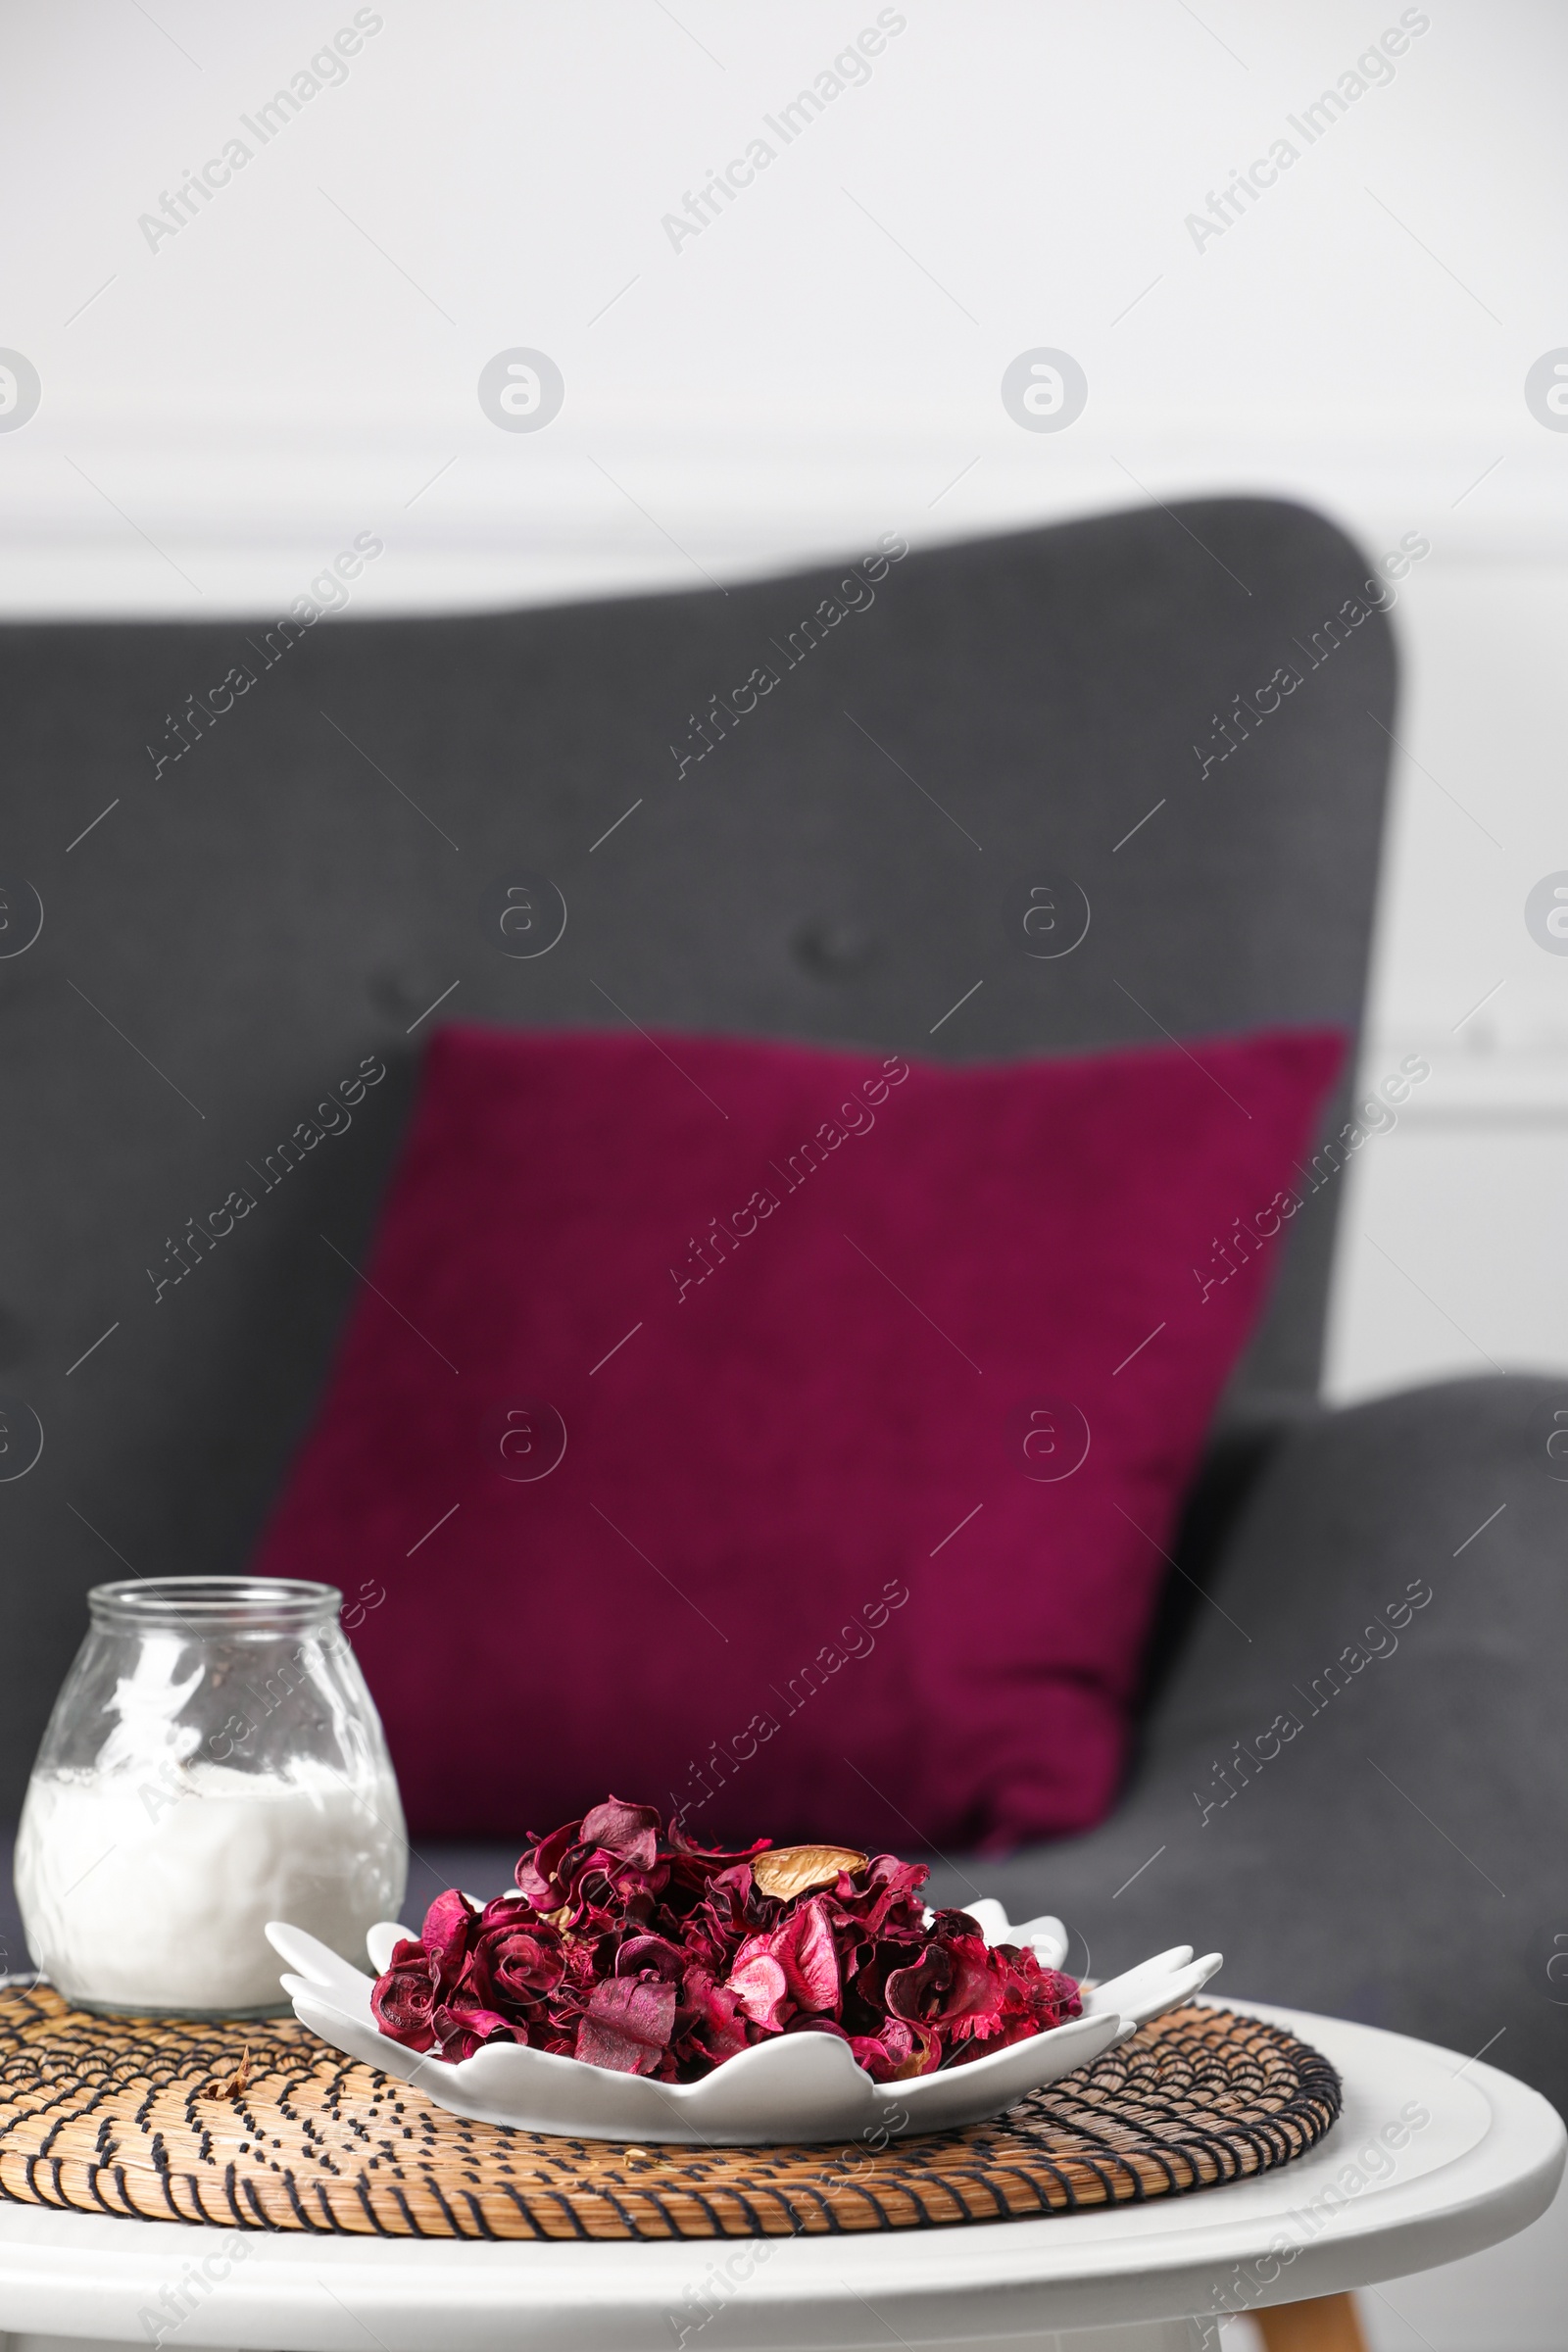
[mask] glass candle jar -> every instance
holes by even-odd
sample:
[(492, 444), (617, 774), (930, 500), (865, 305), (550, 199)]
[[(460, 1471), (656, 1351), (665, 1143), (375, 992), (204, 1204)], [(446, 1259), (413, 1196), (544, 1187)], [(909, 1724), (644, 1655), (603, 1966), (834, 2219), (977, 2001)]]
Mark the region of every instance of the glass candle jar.
[(326, 1585), (271, 1579), (175, 1578), (107, 1584), (89, 1592), (90, 1630), (59, 1695), (31, 1776), (18, 1838), (15, 1882), (32, 1960), (71, 2004), (99, 2012), (233, 2018), (283, 2013), (279, 1960), (263, 1934), (270, 1918), (295, 1923), (363, 1967), (368, 1927), (398, 1916), (406, 1886), (407, 1840), (397, 1787), (374, 1706), (338, 1620), (341, 1593)]

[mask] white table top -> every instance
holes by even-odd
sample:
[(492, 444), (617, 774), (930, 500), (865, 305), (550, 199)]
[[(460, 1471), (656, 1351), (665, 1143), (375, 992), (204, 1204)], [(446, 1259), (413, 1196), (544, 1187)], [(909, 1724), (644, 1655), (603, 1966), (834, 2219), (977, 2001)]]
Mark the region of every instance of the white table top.
[[(255, 2347), (289, 2352), (785, 2352), (785, 2348), (925, 2346), (1294, 2301), (1422, 2270), (1481, 2249), (1524, 2228), (1549, 2205), (1564, 2167), (1565, 2128), (1544, 2098), (1493, 2068), (1401, 2036), (1308, 2014), (1229, 2001), (1294, 2031), (1332, 2060), (1346, 2083), (1343, 2119), (1309, 2155), (1258, 2179), (1141, 2206), (923, 2231), (657, 2243), (462, 2243), (243, 2232), (0, 2205), (0, 2330), (147, 2343), (161, 2318), (174, 2346)], [(189, 2301), (158, 2305), (161, 2292), (185, 2284)], [(1377, 2142), (1386, 2126), (1405, 2141), (1395, 2153)]]

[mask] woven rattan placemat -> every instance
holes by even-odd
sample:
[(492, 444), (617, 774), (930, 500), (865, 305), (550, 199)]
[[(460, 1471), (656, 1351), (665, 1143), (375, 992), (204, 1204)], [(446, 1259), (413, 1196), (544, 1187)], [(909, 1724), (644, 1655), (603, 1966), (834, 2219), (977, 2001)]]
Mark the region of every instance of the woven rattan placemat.
[(9, 2199), (86, 2212), (273, 2230), (471, 2239), (667, 2239), (900, 2230), (1006, 2220), (1187, 2192), (1283, 2165), (1318, 2140), (1340, 2113), (1340, 2081), (1325, 2058), (1281, 2030), (1223, 2010), (1191, 2006), (1152, 2023), (1122, 2046), (989, 2123), (886, 2145), (636, 2149), (468, 2123), (368, 2066), (345, 2058), (293, 2020), (229, 2025), (100, 2018), (70, 2009), (52, 1989), (0, 1989), (0, 2191)]

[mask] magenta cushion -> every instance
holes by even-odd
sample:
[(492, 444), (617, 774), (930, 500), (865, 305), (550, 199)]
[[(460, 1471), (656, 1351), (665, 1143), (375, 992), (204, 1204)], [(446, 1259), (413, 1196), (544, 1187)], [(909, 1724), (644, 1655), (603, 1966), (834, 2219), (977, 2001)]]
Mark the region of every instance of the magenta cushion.
[(514, 1033), (448, 1027), (429, 1046), (417, 1107), (326, 1397), (261, 1548), (261, 1571), (341, 1584), (416, 1834), (524, 1838), (612, 1791), (680, 1814), (703, 1842), (767, 1834), (885, 1846), (998, 1847), (1088, 1828), (1113, 1801), (1163, 1557), (1221, 1388), (1254, 1321), (1343, 1041), (1337, 1032), (1277, 1032), (1168, 1049), (964, 1068), (715, 1037)]

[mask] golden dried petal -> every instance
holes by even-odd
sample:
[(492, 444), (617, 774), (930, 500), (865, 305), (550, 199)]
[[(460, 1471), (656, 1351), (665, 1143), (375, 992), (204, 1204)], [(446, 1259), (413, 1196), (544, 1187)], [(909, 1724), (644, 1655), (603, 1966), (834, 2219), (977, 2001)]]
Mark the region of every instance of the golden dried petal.
[(754, 1882), (763, 1893), (786, 1900), (815, 1888), (833, 1885), (841, 1872), (857, 1873), (866, 1867), (868, 1856), (857, 1850), (828, 1845), (803, 1845), (794, 1847), (768, 1849), (755, 1856), (752, 1863)]
[(251, 2081), (252, 2055), (248, 2043), (244, 2045), (240, 2066), (226, 2081), (208, 2084), (203, 2095), (239, 2104)]

